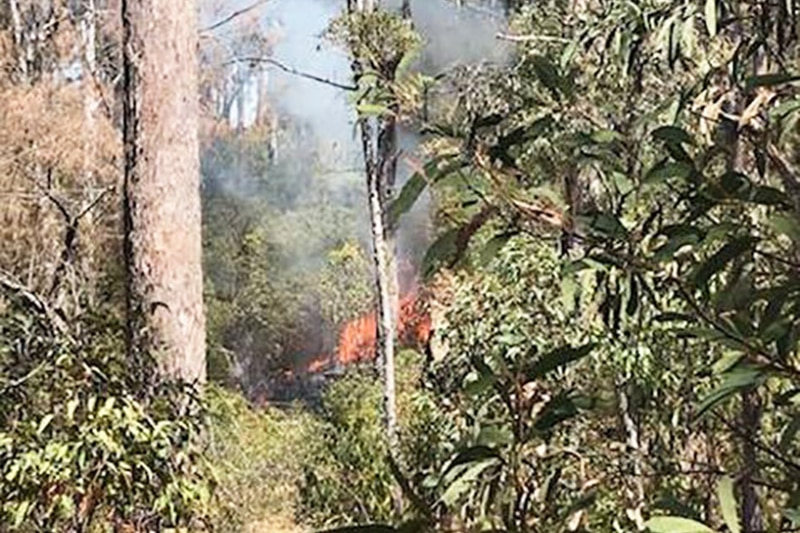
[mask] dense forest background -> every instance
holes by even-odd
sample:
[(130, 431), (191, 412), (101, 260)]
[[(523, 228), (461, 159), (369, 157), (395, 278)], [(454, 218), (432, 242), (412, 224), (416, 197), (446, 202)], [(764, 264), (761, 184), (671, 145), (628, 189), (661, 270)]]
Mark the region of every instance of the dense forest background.
[(0, 5), (0, 531), (200, 531), (529, 532), (780, 533), (800, 530), (800, 55), (797, 1), (675, 0), (410, 1), (278, 0), (263, 1), (1, 0)]

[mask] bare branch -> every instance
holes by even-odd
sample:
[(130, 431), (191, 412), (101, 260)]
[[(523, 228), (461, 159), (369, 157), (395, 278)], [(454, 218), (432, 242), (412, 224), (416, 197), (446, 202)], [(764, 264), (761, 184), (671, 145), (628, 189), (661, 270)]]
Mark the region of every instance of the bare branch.
[(75, 222), (76, 224), (90, 212), (102, 201), (105, 196), (113, 190), (113, 187), (107, 187), (98, 194), (96, 198), (87, 204), (75, 218)]
[(201, 33), (211, 32), (231, 22), (237, 18), (254, 10), (267, 3), (270, 0), (258, 0), (247, 7), (236, 11), (219, 21), (205, 28), (201, 29)]
[(58, 332), (64, 334), (68, 331), (63, 319), (58, 312), (50, 308), (43, 298), (40, 297), (21, 283), (15, 280), (11, 274), (3, 270), (0, 270), (0, 290), (16, 297), (27, 307), (39, 315), (46, 319), (47, 324), (52, 333)]
[(555, 36), (541, 35), (515, 35), (511, 34), (497, 33), (496, 36), (497, 39), (512, 42), (535, 42), (533, 41), (549, 42), (566, 43), (571, 42), (567, 39)]
[(357, 86), (345, 84), (319, 76), (314, 74), (299, 70), (273, 58), (253, 56), (255, 57), (237, 57), (227, 62), (226, 65), (241, 63), (246, 63), (255, 64), (262, 63), (272, 65), (287, 73), (340, 89), (349, 91), (353, 91), (357, 90)]

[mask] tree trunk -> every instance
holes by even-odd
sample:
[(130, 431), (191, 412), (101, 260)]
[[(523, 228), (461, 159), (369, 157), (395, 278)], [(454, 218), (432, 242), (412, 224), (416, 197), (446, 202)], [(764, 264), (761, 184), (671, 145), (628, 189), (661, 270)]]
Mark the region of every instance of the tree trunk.
[(24, 35), (24, 30), (19, 5), (17, 0), (9, 0), (9, 8), (11, 20), (14, 44), (17, 62), (17, 74), (19, 83), (25, 83), (29, 80), (29, 76), (27, 56), (26, 52), (27, 48)]
[(759, 437), (761, 422), (761, 402), (758, 392), (754, 389), (742, 393), (742, 408), (740, 417), (742, 430), (741, 441), (741, 452), (743, 465), (740, 480), (742, 504), (742, 521), (744, 533), (756, 533), (764, 531), (763, 520), (759, 504), (755, 483), (758, 473), (758, 468), (756, 444)]
[(145, 363), (154, 356), (161, 374), (201, 382), (205, 377), (205, 327), (201, 257), (201, 230), (198, 127), (197, 17), (195, 3), (190, 0), (123, 0), (125, 185), (124, 190), (125, 251), (128, 280), (128, 306), (129, 352), (135, 363)]
[[(362, 115), (359, 119), (365, 163), (375, 267), (378, 300), (377, 309), (377, 341), (376, 353), (382, 376), (385, 424), (390, 453), (394, 457), (398, 457), (399, 445), (397, 430), (395, 356), (396, 317), (398, 313), (399, 301), (394, 230), (388, 220), (387, 207), (391, 199), (396, 179), (397, 161), (397, 126), (394, 117), (373, 119)], [(349, 12), (371, 12), (376, 8), (373, 0), (348, 0)], [(356, 78), (363, 69), (357, 57), (352, 65)]]
[(411, 19), (412, 13), (411, 0), (402, 0), (401, 14), (404, 19)]
[(398, 447), (397, 430), (395, 368), (396, 294), (396, 263), (393, 258), (392, 245), (386, 222), (385, 187), (380, 170), (380, 157), (376, 158), (373, 146), (373, 129), (368, 119), (362, 119), (361, 124), (363, 145), (366, 163), (366, 175), (368, 195), (378, 300), (377, 308), (377, 348), (376, 353), (380, 368), (383, 382), (384, 415), (388, 442), (393, 456)]
[[(84, 118), (86, 135), (86, 145), (84, 149), (84, 188), (89, 191), (88, 201), (92, 202), (94, 197), (102, 193), (98, 188), (99, 183), (96, 175), (97, 157), (97, 115), (99, 108), (99, 96), (96, 89), (98, 83), (97, 74), (97, 10), (95, 0), (85, 0), (85, 10), (80, 23), (83, 57)], [(86, 238), (82, 241), (83, 257), (81, 271), (84, 276), (82, 281), (87, 282), (94, 277), (87, 275), (96, 271), (96, 250), (93, 244), (96, 239)], [(85, 229), (84, 234), (97, 231), (93, 213), (91, 208), (84, 218), (83, 225)], [(88, 293), (90, 306), (93, 299), (93, 287), (88, 287)]]

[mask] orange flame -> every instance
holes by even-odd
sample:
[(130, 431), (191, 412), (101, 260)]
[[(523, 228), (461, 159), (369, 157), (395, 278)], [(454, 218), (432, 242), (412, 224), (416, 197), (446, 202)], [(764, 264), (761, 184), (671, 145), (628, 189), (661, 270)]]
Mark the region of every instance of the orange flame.
[[(376, 351), (376, 342), (377, 327), (375, 311), (354, 319), (346, 324), (340, 333), (336, 352), (331, 355), (324, 355), (311, 361), (306, 367), (307, 372), (312, 373), (320, 372), (330, 365), (335, 359), (336, 364), (344, 366), (374, 360)], [(411, 293), (404, 296), (399, 303), (399, 308), (397, 330), (399, 344), (403, 346), (420, 348), (428, 343), (432, 329), (430, 315), (423, 309), (415, 293)]]

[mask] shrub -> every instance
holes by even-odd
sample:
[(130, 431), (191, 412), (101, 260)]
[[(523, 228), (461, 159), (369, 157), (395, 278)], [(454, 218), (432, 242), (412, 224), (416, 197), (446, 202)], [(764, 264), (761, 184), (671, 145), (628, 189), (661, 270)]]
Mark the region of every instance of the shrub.
[(113, 524), (115, 528), (150, 530), (201, 523), (210, 497), (210, 482), (197, 437), (201, 434), (202, 405), (190, 387), (180, 383), (163, 382), (147, 389), (141, 386), (140, 373), (123, 356), (121, 328), (91, 319), (80, 325), (80, 337), (57, 331), (54, 321), (12, 300), (0, 315), (0, 522), (20, 531), (85, 531), (100, 524)]
[(247, 527), (267, 527), (266, 531), (273, 531), (276, 523), (292, 523), (299, 498), (299, 487), (305, 465), (314, 460), (313, 443), (320, 428), (320, 422), (299, 407), (285, 410), (270, 407), (254, 409), (240, 395), (215, 387), (210, 387), (206, 395), (209, 408), (209, 461), (213, 464), (218, 485), (211, 515), (213, 530), (221, 532), (248, 531)]

